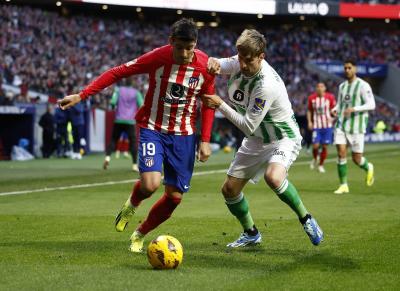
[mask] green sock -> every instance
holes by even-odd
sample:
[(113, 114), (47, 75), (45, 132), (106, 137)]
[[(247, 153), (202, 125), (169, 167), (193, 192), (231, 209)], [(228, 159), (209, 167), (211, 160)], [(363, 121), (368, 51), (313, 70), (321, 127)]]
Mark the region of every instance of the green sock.
[(231, 199), (226, 199), (226, 204), (231, 213), (238, 219), (244, 230), (252, 229), (253, 225), (254, 227), (254, 222), (251, 215), (249, 211), (249, 206), (247, 201), (242, 192), (237, 198)]
[(295, 187), (286, 179), (285, 179), (281, 185), (281, 186), (274, 190), (280, 199), (288, 205), (289, 205), (292, 210), (297, 214), (299, 218), (304, 218), (308, 213), (308, 212), (303, 204), (299, 195)]
[(338, 162), (337, 166), (339, 179), (341, 184), (347, 184), (347, 161), (345, 160), (341, 160), (341, 158)]
[(361, 161), (359, 165), (360, 168), (366, 171), (368, 171), (369, 167), (368, 165), (368, 161), (364, 156), (363, 158), (362, 156)]

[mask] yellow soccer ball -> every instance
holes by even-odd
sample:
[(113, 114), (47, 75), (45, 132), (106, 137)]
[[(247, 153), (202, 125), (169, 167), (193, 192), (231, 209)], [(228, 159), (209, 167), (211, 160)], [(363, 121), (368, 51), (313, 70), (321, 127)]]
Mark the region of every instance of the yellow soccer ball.
[(171, 236), (167, 235), (162, 235), (151, 241), (147, 249), (147, 255), (149, 263), (156, 269), (174, 269), (178, 267), (181, 263), (183, 258), (183, 249), (181, 243), (175, 238)]
[(224, 147), (223, 150), (224, 153), (230, 153), (232, 151), (232, 147), (231, 147), (227, 145), (227, 146)]

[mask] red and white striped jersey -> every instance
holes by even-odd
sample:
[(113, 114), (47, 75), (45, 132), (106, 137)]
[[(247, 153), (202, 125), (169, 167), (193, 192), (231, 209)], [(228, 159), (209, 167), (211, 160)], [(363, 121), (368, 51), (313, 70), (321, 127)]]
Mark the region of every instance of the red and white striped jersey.
[(325, 93), (323, 97), (319, 97), (315, 92), (308, 97), (308, 109), (311, 113), (313, 125), (313, 129), (329, 128), (333, 127), (333, 123), (330, 111), (336, 105), (336, 101), (334, 95), (330, 93)]
[[(197, 111), (197, 97), (206, 94), (214, 94), (214, 76), (207, 73), (207, 66), (208, 56), (200, 50), (195, 50), (193, 59), (191, 63), (186, 65), (180, 65), (175, 63), (173, 59), (173, 47), (170, 45), (166, 45), (145, 54), (127, 63), (111, 69), (107, 71), (85, 88), (80, 94), (83, 99), (98, 92), (121, 79), (136, 74), (143, 74), (145, 73), (149, 75), (149, 88), (145, 97), (144, 104), (137, 113), (135, 118), (139, 126), (164, 133), (176, 135), (192, 135), (195, 131), (195, 127)], [(206, 118), (212, 120), (206, 124), (209, 132), (205, 133), (202, 127), (202, 141), (208, 141), (211, 134), (211, 128), (214, 115), (214, 111), (210, 108), (203, 106), (202, 111), (202, 121)]]

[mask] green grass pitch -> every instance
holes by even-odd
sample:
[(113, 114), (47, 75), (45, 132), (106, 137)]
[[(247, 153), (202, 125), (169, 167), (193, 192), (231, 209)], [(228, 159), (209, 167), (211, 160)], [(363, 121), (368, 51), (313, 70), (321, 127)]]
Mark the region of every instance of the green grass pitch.
[[(376, 180), (372, 188), (365, 187), (364, 172), (349, 162), (349, 182), (351, 194), (334, 195), (333, 191), (338, 186), (334, 148), (330, 148), (326, 175), (309, 170), (308, 162), (310, 158), (302, 154), (291, 169), (289, 178), (298, 189), (303, 201), (325, 232), (325, 241), (320, 247), (313, 247), (294, 215), (262, 181), (256, 185), (248, 185), (245, 190), (255, 222), (263, 235), (263, 246), (236, 251), (226, 251), (225, 244), (237, 238), (241, 230), (239, 224), (229, 213), (220, 194), (220, 188), (225, 176), (223, 171), (194, 176), (191, 189), (171, 219), (149, 234), (146, 243), (159, 234), (170, 234), (179, 239), (184, 248), (183, 264), (177, 270), (157, 271), (150, 268), (145, 255), (135, 255), (128, 252), (129, 236), (136, 226), (144, 217), (154, 201), (161, 196), (161, 189), (143, 204), (125, 232), (117, 233), (114, 229), (114, 216), (130, 193), (132, 183), (38, 192), (19, 195), (1, 195), (10, 192), (133, 179), (139, 176), (131, 172), (129, 159), (112, 160), (109, 171), (101, 170), (103, 155), (91, 155), (80, 161), (60, 159), (40, 160), (25, 162), (0, 162), (0, 250), (0, 290), (400, 290), (400, 144), (367, 145), (366, 157), (375, 164)], [(208, 163), (196, 165), (195, 173), (227, 169), (232, 155), (220, 153), (212, 157)]]

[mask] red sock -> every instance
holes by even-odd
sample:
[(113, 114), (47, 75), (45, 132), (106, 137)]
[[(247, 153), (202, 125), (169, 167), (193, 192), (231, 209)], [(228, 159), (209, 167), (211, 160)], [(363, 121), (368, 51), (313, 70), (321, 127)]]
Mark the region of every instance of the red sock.
[(135, 207), (139, 206), (141, 202), (142, 201), (147, 198), (151, 196), (145, 195), (140, 191), (140, 187), (141, 185), (140, 181), (137, 181), (134, 186), (130, 199), (132, 205)]
[(320, 164), (321, 166), (323, 165), (325, 158), (326, 160), (327, 154), (327, 149), (325, 148), (323, 148), (320, 155)]
[(169, 197), (165, 192), (164, 195), (154, 204), (149, 213), (145, 221), (139, 226), (138, 231), (142, 234), (146, 234), (158, 226), (169, 218), (175, 209), (179, 204), (181, 202), (181, 198), (173, 198)]
[(313, 148), (313, 156), (314, 160), (316, 160), (318, 155), (318, 150), (320, 149), (316, 148), (318, 149)]

